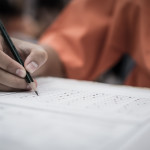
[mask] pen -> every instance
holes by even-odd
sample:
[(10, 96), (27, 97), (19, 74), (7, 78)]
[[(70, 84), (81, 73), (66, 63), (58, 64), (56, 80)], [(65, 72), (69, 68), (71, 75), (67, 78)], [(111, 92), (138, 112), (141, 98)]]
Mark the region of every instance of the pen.
[[(2, 22), (0, 20), (0, 30), (4, 39), (8, 45), (8, 46), (10, 49), (16, 61), (22, 65), (24, 68), (24, 64), (17, 50), (9, 36)], [(25, 79), (27, 83), (28, 83), (32, 90), (33, 91), (38, 95), (38, 92), (36, 91), (36, 87), (34, 82), (29, 72), (27, 71), (26, 70), (26, 75)]]

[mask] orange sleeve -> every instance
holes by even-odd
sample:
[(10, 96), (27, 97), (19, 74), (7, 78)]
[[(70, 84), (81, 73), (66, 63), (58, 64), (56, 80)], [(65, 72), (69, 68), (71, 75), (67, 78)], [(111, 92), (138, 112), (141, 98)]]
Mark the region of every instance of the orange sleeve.
[(55, 49), (59, 55), (60, 58), (65, 67), (66, 72), (68, 77), (71, 78), (88, 80), (92, 80), (97, 78), (102, 71), (103, 73), (106, 69), (106, 67), (102, 65), (101, 59), (105, 44), (105, 40), (107, 35), (109, 25), (111, 21), (111, 13), (113, 10), (115, 0), (109, 0), (109, 4), (107, 0), (73, 0), (67, 7), (58, 18), (51, 27), (49, 27), (40, 39), (40, 43), (49, 45)]
[[(126, 83), (132, 85), (132, 80), (134, 81), (134, 85), (150, 86), (150, 79), (149, 81), (150, 73), (150, 26), (149, 28), (150, 21), (149, 17), (150, 11), (149, 7), (150, 5), (150, 1), (144, 0), (77, 0), (73, 0), (65, 9), (61, 14), (56, 20), (52, 26), (48, 28), (39, 41), (43, 44), (49, 45), (54, 48), (57, 52), (64, 66), (66, 71), (67, 77), (71, 78), (89, 80), (94, 80), (100, 75), (106, 71), (114, 65), (121, 57), (124, 53), (128, 53), (136, 62), (137, 68), (139, 68), (137, 72), (140, 72), (141, 69), (143, 73), (143, 77), (139, 83), (139, 77), (135, 78), (136, 74), (134, 72), (134, 76), (130, 76), (130, 80)], [(142, 82), (148, 84), (141, 84)]]

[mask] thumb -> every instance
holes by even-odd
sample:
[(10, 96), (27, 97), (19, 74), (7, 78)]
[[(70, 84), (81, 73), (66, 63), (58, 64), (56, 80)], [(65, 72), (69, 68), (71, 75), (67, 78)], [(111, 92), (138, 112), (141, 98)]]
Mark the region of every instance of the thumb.
[(24, 63), (24, 65), (26, 69), (29, 73), (33, 73), (38, 69), (45, 63), (47, 59), (47, 55), (46, 51), (42, 50), (37, 51), (35, 50), (31, 50), (31, 53), (29, 55), (26, 59)]

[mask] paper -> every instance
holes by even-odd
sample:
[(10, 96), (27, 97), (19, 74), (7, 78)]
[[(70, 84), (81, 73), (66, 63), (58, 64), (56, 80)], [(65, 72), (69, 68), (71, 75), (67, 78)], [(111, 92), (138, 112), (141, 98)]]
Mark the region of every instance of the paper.
[(71, 80), (54, 78), (42, 78), (38, 80), (38, 88), (39, 96), (37, 96), (33, 93), (29, 92), (11, 93), (0, 92), (0, 150), (12, 149), (17, 150), (29, 149), (34, 150), (42, 149), (47, 150), (51, 149), (55, 150), (72, 150), (81, 149), (92, 150), (107, 149), (116, 150), (122, 148), (146, 124), (150, 118), (150, 89), (145, 89), (120, 86), (113, 86), (104, 84), (89, 82)]

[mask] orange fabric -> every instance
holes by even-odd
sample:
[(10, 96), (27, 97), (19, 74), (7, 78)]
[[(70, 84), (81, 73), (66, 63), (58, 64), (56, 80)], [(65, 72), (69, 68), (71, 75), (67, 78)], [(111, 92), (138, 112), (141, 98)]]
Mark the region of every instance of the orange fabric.
[[(130, 75), (128, 81), (127, 79), (126, 84), (138, 86), (145, 86), (150, 87), (150, 20), (150, 0), (75, 0), (70, 3), (57, 19), (53, 25), (47, 29), (43, 35), (40, 40), (41, 43), (49, 45), (55, 49), (59, 55), (60, 58), (65, 67), (67, 75), (70, 78), (89, 80), (94, 80), (114, 65), (120, 58), (124, 53), (130, 54), (132, 58), (136, 61), (138, 69), (133, 74), (135, 75)], [(138, 73), (142, 74), (142, 79), (138, 77)]]

